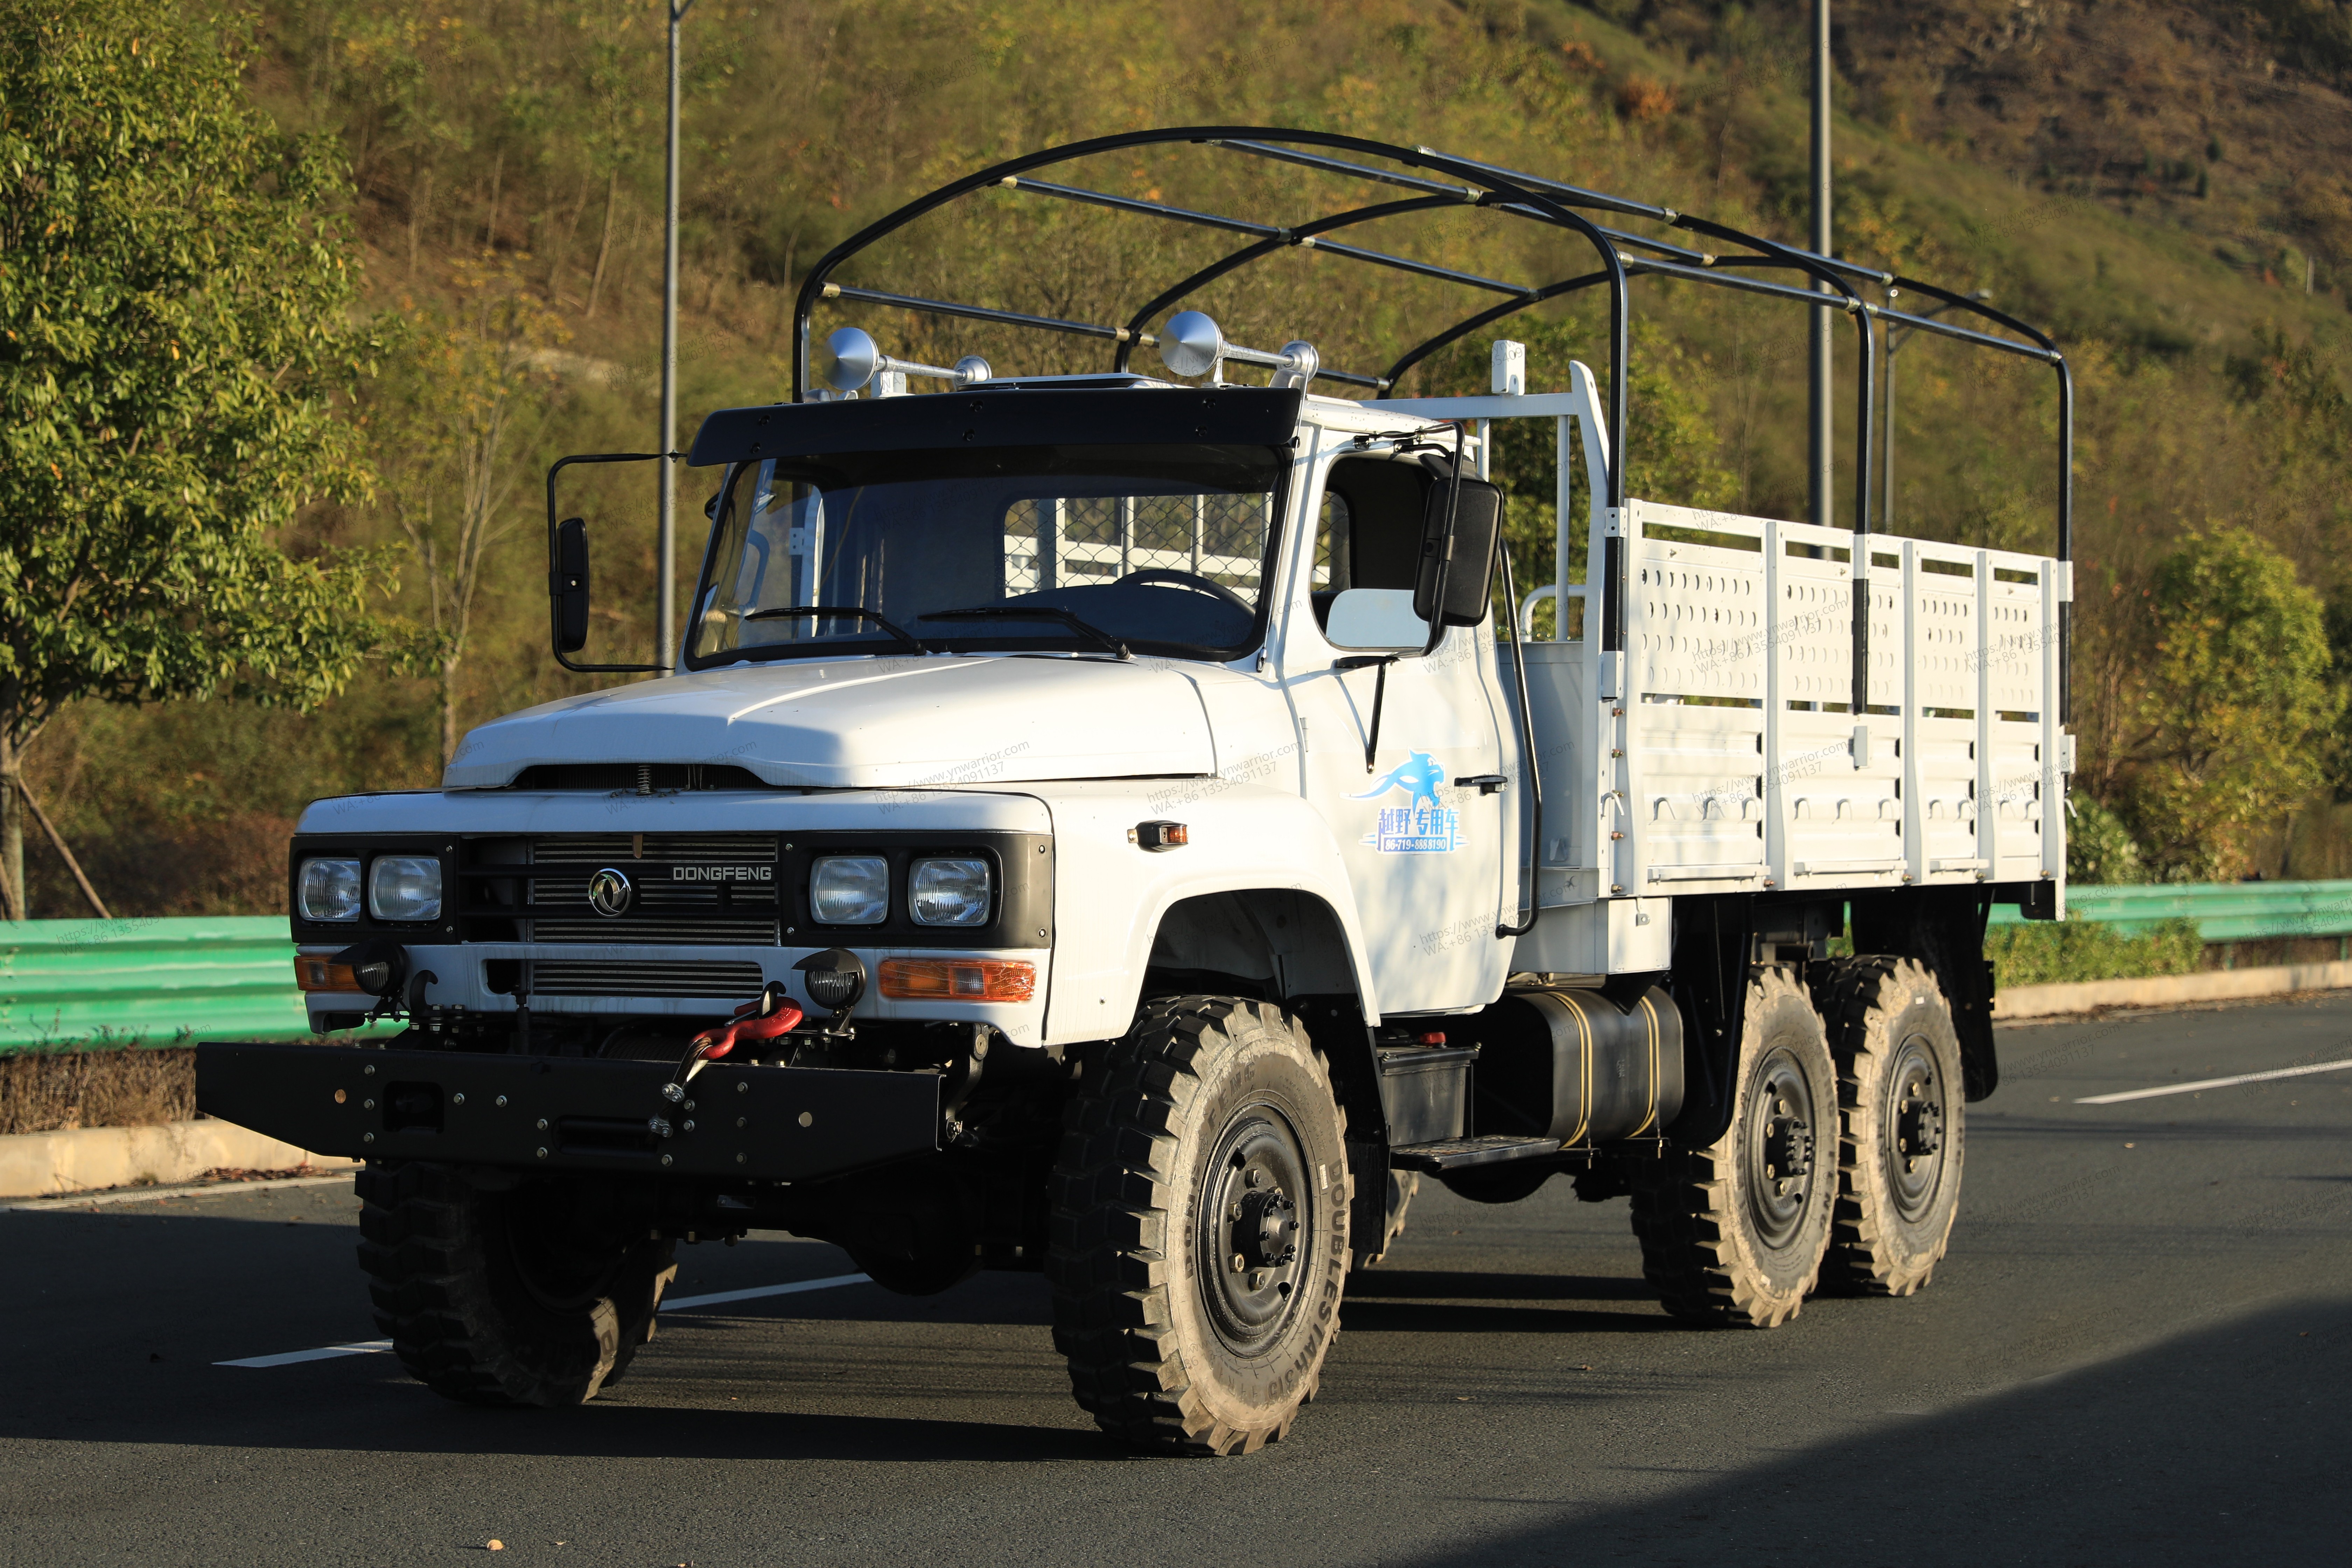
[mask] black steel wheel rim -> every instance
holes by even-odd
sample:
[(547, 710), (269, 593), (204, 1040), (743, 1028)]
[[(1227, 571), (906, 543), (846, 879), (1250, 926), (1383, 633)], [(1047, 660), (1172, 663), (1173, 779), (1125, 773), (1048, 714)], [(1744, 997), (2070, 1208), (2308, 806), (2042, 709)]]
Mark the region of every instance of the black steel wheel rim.
[(1778, 1250), (1789, 1245), (1804, 1225), (1812, 1181), (1816, 1117), (1811, 1085), (1798, 1058), (1785, 1047), (1775, 1047), (1766, 1056), (1754, 1080), (1746, 1110), (1744, 1147), (1748, 1209), (1758, 1237), (1768, 1249)]
[(1896, 1048), (1890, 1064), (1882, 1134), (1882, 1155), (1889, 1191), (1896, 1212), (1906, 1223), (1917, 1223), (1931, 1214), (1941, 1185), (1946, 1157), (1948, 1105), (1946, 1081), (1931, 1043), (1916, 1032), (1906, 1037)]
[(1193, 1226), (1196, 1273), (1212, 1327), (1222, 1343), (1240, 1357), (1255, 1356), (1280, 1343), (1302, 1305), (1306, 1279), (1319, 1225), (1308, 1165), (1297, 1129), (1279, 1107), (1258, 1100), (1244, 1105), (1229, 1117), (1211, 1150), (1198, 1189)]

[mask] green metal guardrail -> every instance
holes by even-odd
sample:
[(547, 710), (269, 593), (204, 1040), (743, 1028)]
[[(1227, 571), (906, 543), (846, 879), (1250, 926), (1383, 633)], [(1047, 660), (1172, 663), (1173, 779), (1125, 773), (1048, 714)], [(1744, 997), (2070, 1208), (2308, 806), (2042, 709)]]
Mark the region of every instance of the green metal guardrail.
[(48, 921), (0, 924), (0, 1053), (71, 1044), (149, 1047), (190, 1043), (203, 1036), (258, 1039), (301, 1037), (309, 1034), (307, 1013), (291, 965), (295, 950), (284, 916)]
[[(292, 972), (293, 945), (283, 916), (26, 921), (0, 925), (0, 1053), (64, 1045), (167, 1046), (203, 1037), (297, 1038), (309, 1035), (307, 1014)], [(2070, 918), (2137, 934), (2166, 920), (2193, 920), (2206, 942), (2352, 935), (2352, 880), (2071, 888), (2068, 892)], [(2020, 923), (2016, 909), (2002, 905), (1991, 912), (1996, 926)]]
[[(2352, 932), (2352, 880), (2197, 884), (2158, 884), (2068, 888), (2066, 897), (2070, 920), (2107, 925), (2127, 934), (2140, 934), (2164, 920), (2186, 919), (2195, 921), (2201, 940), (2209, 943), (2284, 938), (2342, 936)], [(1997, 906), (1990, 916), (1995, 926), (2021, 923), (2014, 906)]]

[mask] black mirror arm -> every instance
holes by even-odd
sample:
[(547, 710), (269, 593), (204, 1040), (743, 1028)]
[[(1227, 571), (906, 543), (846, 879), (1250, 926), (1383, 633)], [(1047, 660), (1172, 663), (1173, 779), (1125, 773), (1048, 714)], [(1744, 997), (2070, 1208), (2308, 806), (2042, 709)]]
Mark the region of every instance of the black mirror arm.
[(1400, 656), (1395, 653), (1347, 657), (1335, 661), (1334, 669), (1345, 672), (1370, 667), (1377, 668), (1375, 690), (1365, 745), (1365, 770), (1368, 775), (1374, 771), (1374, 759), (1380, 732), (1387, 668), (1399, 661)]
[(1448, 631), (1446, 610), (1461, 489), (1466, 426), (1456, 423), (1452, 478), (1449, 482), (1446, 510), (1434, 583), (1428, 635), (1423, 652), (1423, 658), (1434, 653)]
[[(557, 479), (562, 470), (572, 465), (656, 461), (679, 458), (683, 453), (619, 453), (567, 456), (557, 460), (548, 470), (546, 485), (549, 566), (552, 591), (559, 573)], [(551, 592), (551, 639), (556, 661), (562, 668), (576, 673), (668, 673), (671, 666), (658, 663), (587, 664), (574, 662), (562, 645), (561, 600)]]

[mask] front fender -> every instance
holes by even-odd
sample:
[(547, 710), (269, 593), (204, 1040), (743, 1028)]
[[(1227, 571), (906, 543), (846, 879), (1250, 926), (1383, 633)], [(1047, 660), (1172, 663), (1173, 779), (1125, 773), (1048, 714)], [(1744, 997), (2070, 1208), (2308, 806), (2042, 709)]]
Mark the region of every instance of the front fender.
[[(1053, 814), (1055, 858), (1055, 942), (1046, 1013), (1045, 1044), (1117, 1037), (1127, 1031), (1139, 1002), (1153, 941), (1167, 910), (1179, 900), (1215, 893), (1283, 888), (1321, 900), (1339, 927), (1368, 1019), (1377, 1021), (1377, 997), (1351, 884), (1328, 824), (1296, 795), (1213, 776), (1207, 778), (1076, 782), (1033, 790)], [(1182, 821), (1189, 830), (1189, 844), (1164, 851), (1145, 850), (1128, 837), (1139, 823), (1159, 820)]]

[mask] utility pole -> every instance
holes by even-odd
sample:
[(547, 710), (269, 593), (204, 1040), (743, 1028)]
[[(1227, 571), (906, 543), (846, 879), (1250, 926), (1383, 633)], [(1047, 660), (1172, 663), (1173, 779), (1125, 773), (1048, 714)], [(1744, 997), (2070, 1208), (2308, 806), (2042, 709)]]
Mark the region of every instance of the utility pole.
[[(1811, 311), (1810, 347), (1810, 521), (1822, 526), (1833, 526), (1833, 421), (1832, 408), (1832, 358), (1835, 316), (1826, 308)], [(1812, 0), (1811, 157), (1811, 250), (1825, 257), (1832, 253), (1831, 174), (1831, 0)], [(1828, 284), (1816, 280), (1814, 291), (1829, 294)]]
[(676, 479), (673, 454), (676, 443), (676, 364), (679, 254), (678, 226), (680, 80), (680, 27), (693, 0), (667, 0), (667, 55), (664, 272), (659, 425), (657, 515), (657, 662), (667, 668), (678, 658), (675, 600)]

